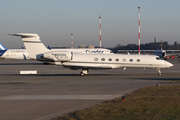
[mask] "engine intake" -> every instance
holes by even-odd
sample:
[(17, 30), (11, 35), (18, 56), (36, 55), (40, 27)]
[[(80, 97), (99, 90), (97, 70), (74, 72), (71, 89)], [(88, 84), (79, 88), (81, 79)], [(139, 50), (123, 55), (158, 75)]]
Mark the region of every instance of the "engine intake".
[(44, 53), (44, 58), (46, 58), (56, 60), (65, 61), (69, 61), (73, 59), (73, 52), (68, 52), (64, 51), (66, 52), (52, 51), (54, 52), (48, 52)]

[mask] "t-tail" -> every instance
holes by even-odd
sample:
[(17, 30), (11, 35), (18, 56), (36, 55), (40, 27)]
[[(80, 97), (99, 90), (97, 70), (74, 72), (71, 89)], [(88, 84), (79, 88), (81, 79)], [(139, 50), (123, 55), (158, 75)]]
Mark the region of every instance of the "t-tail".
[(1, 42), (0, 45), (0, 50), (7, 50), (7, 49)]
[(19, 36), (21, 37), (25, 47), (28, 53), (29, 57), (33, 59), (37, 59), (37, 60), (42, 58), (43, 57), (43, 53), (46, 52), (48, 52), (49, 51), (41, 41), (39, 36), (37, 35), (39, 34), (29, 33), (11, 33), (7, 35)]

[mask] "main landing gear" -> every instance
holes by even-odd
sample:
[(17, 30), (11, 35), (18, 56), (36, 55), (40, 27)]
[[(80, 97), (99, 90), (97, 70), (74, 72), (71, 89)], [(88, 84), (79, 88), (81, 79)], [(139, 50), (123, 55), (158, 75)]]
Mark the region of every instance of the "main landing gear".
[(158, 76), (162, 76), (162, 74), (160, 70), (160, 68), (155, 69), (158, 71)]
[(84, 71), (80, 72), (80, 74), (82, 77), (86, 75), (86, 73), (87, 75), (89, 71), (87, 70), (82, 70)]

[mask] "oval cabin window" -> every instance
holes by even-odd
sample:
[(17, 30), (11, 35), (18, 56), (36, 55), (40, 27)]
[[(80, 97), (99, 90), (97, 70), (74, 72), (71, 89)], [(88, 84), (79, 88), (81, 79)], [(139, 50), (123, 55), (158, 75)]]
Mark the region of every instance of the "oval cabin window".
[(110, 58), (107, 60), (112, 61), (112, 59)]
[(98, 58), (94, 58), (94, 61), (98, 61)]
[(137, 59), (137, 62), (140, 62), (140, 59)]
[(114, 60), (118, 62), (120, 60), (117, 58)]
[(105, 58), (102, 58), (101, 61), (105, 61)]
[(125, 59), (121, 60), (124, 62), (127, 60)]

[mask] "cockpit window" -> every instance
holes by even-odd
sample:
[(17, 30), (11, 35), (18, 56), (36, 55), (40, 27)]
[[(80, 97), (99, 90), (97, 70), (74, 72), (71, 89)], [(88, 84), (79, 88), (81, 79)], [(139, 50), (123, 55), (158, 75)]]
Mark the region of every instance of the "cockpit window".
[(159, 57), (156, 57), (156, 60), (163, 60)]

